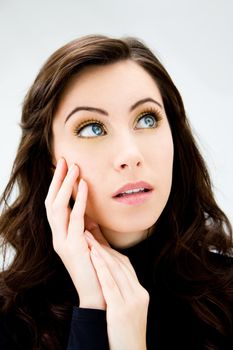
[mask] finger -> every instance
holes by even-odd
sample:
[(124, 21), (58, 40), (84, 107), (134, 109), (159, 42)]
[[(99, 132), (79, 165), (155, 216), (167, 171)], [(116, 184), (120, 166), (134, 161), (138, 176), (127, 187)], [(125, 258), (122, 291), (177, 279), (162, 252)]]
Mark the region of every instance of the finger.
[(69, 203), (73, 188), (79, 174), (79, 169), (77, 165), (76, 164), (72, 164), (67, 173), (66, 176), (54, 201), (54, 206), (57, 207), (67, 207)]
[(65, 175), (67, 171), (67, 167), (66, 162), (64, 159), (65, 158), (60, 158), (58, 161), (52, 180), (50, 185), (49, 188), (45, 201), (46, 204), (51, 204), (54, 200), (55, 199), (60, 188), (64, 179)]
[[(128, 257), (120, 253), (114, 249), (109, 245), (104, 247), (106, 248), (105, 249), (117, 259), (123, 264), (124, 264), (124, 267), (127, 268), (134, 278), (137, 279), (137, 276), (135, 271)], [(90, 239), (89, 243), (95, 246), (95, 241), (96, 241), (95, 237), (90, 233), (91, 232), (85, 231), (85, 236)], [(97, 241), (97, 242), (101, 243), (98, 241)]]
[(86, 182), (82, 178), (79, 183), (78, 189), (74, 205), (70, 215), (70, 221), (68, 231), (68, 235), (72, 236), (74, 239), (77, 234), (83, 234), (84, 232), (84, 216), (86, 208), (87, 199), (88, 193), (88, 187)]
[[(67, 210), (65, 211), (62, 207), (62, 215), (59, 214), (59, 217), (57, 217), (57, 211), (60, 212), (59, 208), (54, 207), (54, 201), (59, 191), (62, 184), (67, 171), (67, 166), (66, 162), (64, 158), (60, 158), (57, 164), (56, 170), (55, 170), (53, 178), (51, 182), (47, 196), (45, 202), (47, 217), (52, 230), (53, 244), (57, 246), (57, 242), (65, 238), (66, 234), (65, 234), (67, 227)], [(58, 227), (55, 229), (56, 225)]]
[(128, 299), (127, 298), (134, 293), (135, 285), (138, 285), (138, 280), (135, 272), (133, 273), (130, 271), (126, 265), (126, 259), (124, 259), (124, 263), (110, 253), (106, 247), (102, 247), (97, 241), (93, 244), (94, 247), (97, 251), (104, 261), (110, 272), (124, 299)]
[(111, 305), (119, 305), (120, 302), (123, 302), (123, 297), (120, 291), (118, 286), (109, 270), (108, 265), (107, 267), (106, 263), (97, 250), (93, 247), (92, 247), (90, 256), (98, 277), (107, 306)]

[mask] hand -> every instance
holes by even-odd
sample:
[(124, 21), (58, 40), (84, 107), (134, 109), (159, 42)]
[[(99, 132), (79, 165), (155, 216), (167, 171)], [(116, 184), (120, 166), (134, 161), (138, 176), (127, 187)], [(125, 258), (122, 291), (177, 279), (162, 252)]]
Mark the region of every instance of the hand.
[(103, 245), (90, 234), (86, 232), (85, 236), (91, 246), (91, 258), (97, 274), (107, 306), (106, 312), (109, 343), (111, 350), (146, 350), (146, 336), (147, 316), (149, 301), (149, 293), (142, 287), (137, 278), (137, 276), (128, 258), (110, 247)]
[[(73, 208), (70, 208), (69, 203), (73, 188), (78, 185), (76, 184), (79, 174), (78, 166), (72, 165), (68, 171), (65, 159), (60, 159), (57, 165), (45, 202), (47, 216), (52, 232), (52, 236), (54, 249), (63, 262), (71, 277), (79, 296), (80, 303), (80, 307), (96, 308), (106, 310), (106, 305), (105, 300), (94, 268), (90, 256), (90, 250), (84, 235), (84, 226), (85, 228), (84, 217), (88, 191), (86, 181), (80, 180), (77, 194)], [(89, 219), (88, 225), (93, 227), (94, 231), (96, 228)], [(107, 242), (102, 235), (102, 242), (107, 245)]]

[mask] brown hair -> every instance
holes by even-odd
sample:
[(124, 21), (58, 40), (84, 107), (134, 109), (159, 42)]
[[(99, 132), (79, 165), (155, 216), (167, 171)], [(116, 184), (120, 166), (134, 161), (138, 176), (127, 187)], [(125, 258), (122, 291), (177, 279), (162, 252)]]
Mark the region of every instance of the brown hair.
[[(141, 41), (134, 38), (115, 39), (99, 35), (93, 35), (74, 40), (56, 51), (43, 66), (24, 100), (21, 123), (22, 135), (10, 179), (1, 198), (3, 209), (0, 221), (0, 232), (4, 240), (5, 250), (8, 243), (15, 248), (15, 257), (10, 266), (1, 273), (0, 284), (1, 310), (6, 313), (14, 313), (29, 331), (33, 340), (32, 349), (59, 349), (66, 340), (68, 331), (66, 327), (72, 311), (72, 306), (79, 300), (68, 273), (53, 248), (50, 228), (47, 220), (44, 202), (52, 177), (51, 127), (54, 112), (62, 92), (70, 77), (88, 65), (106, 65), (122, 60), (130, 59), (142, 66), (154, 79), (160, 90), (171, 129), (174, 143), (174, 160), (172, 189), (166, 206), (156, 224), (155, 231), (161, 229), (164, 235), (159, 235), (161, 250), (156, 259), (156, 266), (166, 260), (175, 266), (177, 277), (191, 285), (189, 289), (179, 290), (181, 297), (187, 300), (193, 309), (194, 314), (210, 327), (214, 328), (220, 335), (225, 335), (231, 331), (232, 323), (229, 306), (232, 301), (232, 284), (233, 274), (232, 270), (212, 263), (209, 252), (213, 249), (225, 256), (231, 254), (232, 244), (232, 230), (228, 219), (215, 202), (207, 169), (198, 149), (189, 127), (181, 97), (167, 72), (156, 57)], [(17, 198), (10, 204), (11, 195), (16, 185), (18, 190)], [(206, 350), (211, 345), (211, 339), (206, 342)], [(195, 264), (199, 269), (189, 268)], [(186, 264), (178, 264), (182, 260)]]

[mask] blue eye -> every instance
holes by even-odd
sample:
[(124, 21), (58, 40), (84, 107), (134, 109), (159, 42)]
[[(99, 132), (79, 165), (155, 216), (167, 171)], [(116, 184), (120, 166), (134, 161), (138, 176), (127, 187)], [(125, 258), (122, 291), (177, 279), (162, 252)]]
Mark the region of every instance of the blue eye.
[(137, 125), (139, 125), (140, 126), (136, 128), (155, 128), (157, 125), (157, 117), (151, 113), (147, 113), (138, 119)]
[(81, 137), (91, 137), (89, 138), (101, 136), (105, 135), (105, 131), (103, 127), (100, 123), (90, 123), (82, 127), (78, 130), (77, 130), (76, 134)]

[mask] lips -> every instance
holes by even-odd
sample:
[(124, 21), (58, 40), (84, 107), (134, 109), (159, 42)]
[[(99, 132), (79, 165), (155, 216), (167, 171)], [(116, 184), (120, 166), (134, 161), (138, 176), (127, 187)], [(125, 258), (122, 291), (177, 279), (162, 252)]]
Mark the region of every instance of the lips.
[(133, 183), (129, 183), (120, 188), (114, 193), (112, 197), (114, 198), (117, 197), (122, 197), (127, 196), (134, 195), (138, 193), (148, 192), (154, 189), (153, 188), (149, 183), (142, 181), (138, 181), (140, 182)]

